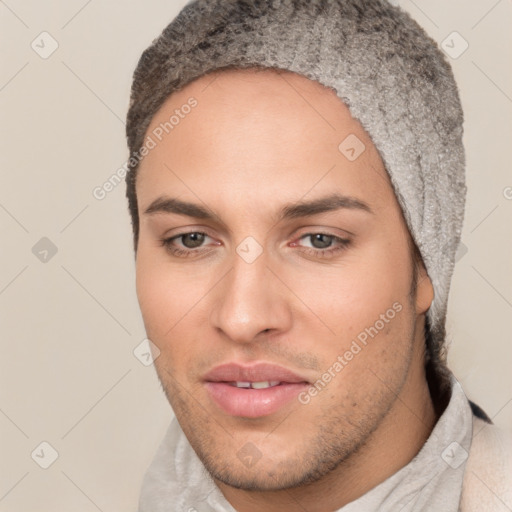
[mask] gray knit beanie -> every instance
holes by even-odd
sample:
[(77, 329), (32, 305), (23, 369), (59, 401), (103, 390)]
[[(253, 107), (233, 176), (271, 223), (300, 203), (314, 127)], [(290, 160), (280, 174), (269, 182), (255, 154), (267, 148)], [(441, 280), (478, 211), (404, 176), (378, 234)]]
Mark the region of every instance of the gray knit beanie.
[(403, 10), (383, 0), (196, 0), (190, 2), (142, 54), (134, 74), (126, 130), (130, 153), (127, 192), (133, 225), (135, 249), (138, 241), (138, 216), (135, 192), (138, 152), (143, 144), (150, 121), (169, 95), (208, 72), (221, 68), (271, 67), (295, 72), (333, 89), (369, 134), (384, 163), (411, 234), (418, 248), (433, 284), (435, 296), (427, 315), (427, 356), (434, 365), (443, 367), (446, 357), (444, 347), (446, 313), (449, 288), (462, 227), (465, 198), (465, 157), (462, 143), (463, 117), (457, 89), (450, 66), (435, 43)]

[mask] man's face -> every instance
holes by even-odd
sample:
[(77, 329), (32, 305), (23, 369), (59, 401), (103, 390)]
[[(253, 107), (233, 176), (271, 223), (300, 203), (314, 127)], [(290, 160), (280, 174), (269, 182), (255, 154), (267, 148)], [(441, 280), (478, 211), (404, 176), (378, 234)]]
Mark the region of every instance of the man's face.
[[(154, 364), (163, 387), (188, 440), (215, 479), (241, 489), (278, 490), (318, 479), (349, 458), (367, 442), (393, 408), (411, 372), (414, 351), (421, 340), (418, 318), (428, 307), (421, 289), (428, 280), (420, 281), (417, 294), (412, 294), (413, 272), (407, 229), (381, 160), (371, 140), (333, 91), (294, 73), (257, 72), (246, 70), (204, 76), (170, 97), (154, 118), (146, 134), (159, 133), (161, 139), (142, 161), (137, 182), (140, 234), (137, 257), (137, 292), (147, 334), (161, 352)], [(333, 196), (342, 196), (335, 209), (287, 208)], [(189, 209), (178, 214), (167, 198), (193, 204), (211, 214), (208, 218)], [(161, 127), (173, 114), (180, 118), (163, 138)], [(192, 96), (198, 103), (193, 109), (183, 107)]]

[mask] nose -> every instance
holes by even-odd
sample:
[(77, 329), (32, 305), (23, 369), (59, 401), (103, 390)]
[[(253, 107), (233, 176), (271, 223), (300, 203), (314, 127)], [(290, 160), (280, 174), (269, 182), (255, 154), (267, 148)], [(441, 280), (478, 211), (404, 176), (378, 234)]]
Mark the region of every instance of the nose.
[(255, 341), (261, 333), (284, 332), (290, 329), (292, 319), (289, 304), (290, 291), (279, 277), (278, 269), (270, 269), (269, 260), (265, 251), (254, 261), (250, 264), (234, 252), (232, 269), (221, 279), (221, 282), (214, 288), (215, 292), (211, 297), (212, 311), (210, 315), (210, 322), (212, 326), (234, 342), (247, 344)]

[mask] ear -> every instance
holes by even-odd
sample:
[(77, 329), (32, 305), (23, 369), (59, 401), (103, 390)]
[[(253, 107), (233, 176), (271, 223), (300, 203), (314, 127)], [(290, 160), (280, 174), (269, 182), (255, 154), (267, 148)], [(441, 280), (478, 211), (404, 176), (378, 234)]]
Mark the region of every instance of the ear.
[(425, 314), (430, 307), (434, 297), (434, 291), (433, 286), (424, 266), (423, 262), (419, 262), (417, 270), (417, 279), (416, 290), (415, 305), (417, 314)]

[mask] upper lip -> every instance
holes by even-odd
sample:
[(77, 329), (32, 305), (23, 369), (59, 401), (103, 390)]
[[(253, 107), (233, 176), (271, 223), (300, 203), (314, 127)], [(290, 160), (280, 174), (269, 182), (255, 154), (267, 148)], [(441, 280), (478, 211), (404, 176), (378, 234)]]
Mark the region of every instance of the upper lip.
[(204, 376), (204, 381), (217, 382), (256, 382), (275, 381), (293, 383), (308, 382), (307, 380), (290, 370), (281, 366), (274, 364), (260, 362), (255, 364), (247, 365), (232, 362), (219, 365), (215, 367)]

